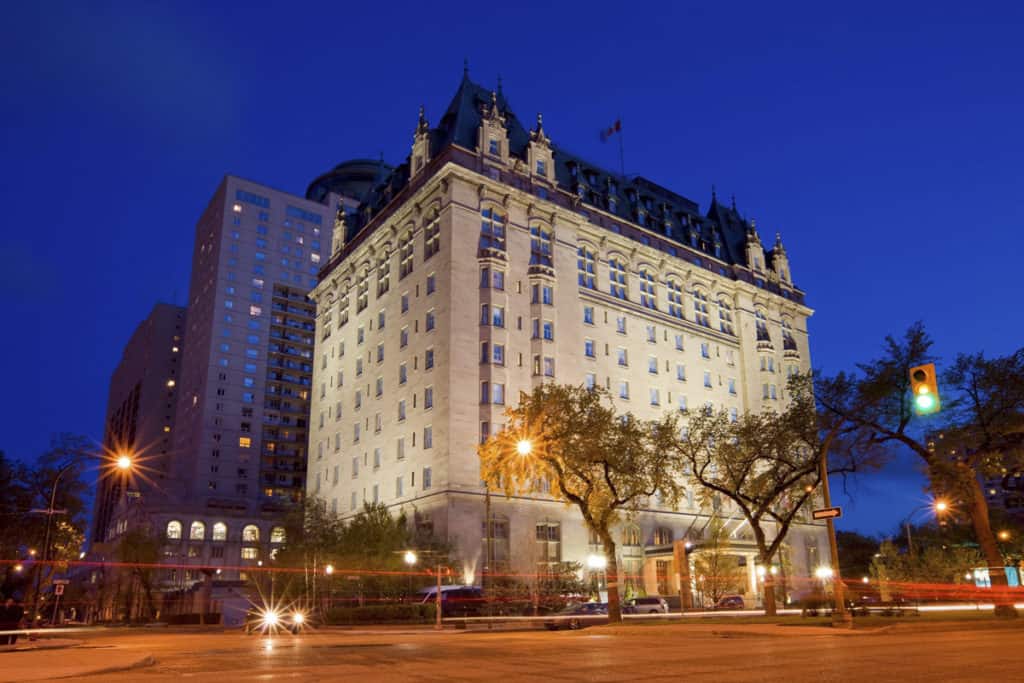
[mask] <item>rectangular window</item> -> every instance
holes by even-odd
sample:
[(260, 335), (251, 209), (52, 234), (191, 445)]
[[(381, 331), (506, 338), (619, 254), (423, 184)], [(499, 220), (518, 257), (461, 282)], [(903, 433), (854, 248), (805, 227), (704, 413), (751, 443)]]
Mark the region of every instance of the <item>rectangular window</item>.
[(403, 494), (403, 477), (399, 475), (396, 479), (395, 489), (396, 497), (401, 497)]
[(376, 350), (376, 359), (377, 363), (383, 362), (384, 358), (384, 343), (379, 343)]
[(403, 293), (401, 297), (401, 313), (406, 313), (409, 309), (409, 293)]
[(422, 488), (426, 490), (430, 489), (432, 485), (432, 471), (431, 467), (424, 467), (422, 473)]
[(588, 357), (593, 358), (596, 356), (595, 351), (595, 345), (594, 341), (590, 339), (586, 339), (584, 343), (585, 356)]
[(239, 437), (239, 448), (251, 448), (252, 441), (250, 437)]
[(585, 324), (594, 325), (594, 308), (591, 306), (583, 306), (583, 321)]
[(405, 457), (405, 437), (398, 437), (396, 444), (396, 458), (399, 460), (403, 460)]
[(374, 470), (378, 469), (381, 465), (381, 449), (378, 447), (374, 449), (374, 455), (373, 464)]
[(407, 364), (404, 362), (399, 365), (399, 384), (404, 385), (407, 381)]
[(680, 395), (678, 398), (678, 407), (681, 412), (685, 412), (687, 409), (687, 400), (685, 396)]
[(617, 333), (622, 334), (627, 334), (626, 320), (626, 316), (617, 316), (616, 321), (616, 325)]
[(405, 348), (408, 344), (409, 336), (408, 327), (403, 327), (400, 332), (400, 348)]
[(424, 390), (424, 409), (429, 409), (433, 407), (433, 387), (426, 387)]
[(398, 402), (397, 412), (398, 420), (402, 421), (406, 419), (406, 402), (404, 399)]
[(712, 388), (712, 374), (708, 371), (704, 371), (704, 386), (707, 388)]
[(505, 386), (501, 383), (492, 383), (491, 387), (492, 391), (492, 403), (502, 405), (505, 403)]
[(427, 370), (434, 368), (434, 349), (427, 349), (425, 352), (425, 363), (424, 365)]
[(683, 335), (681, 334), (675, 334), (675, 346), (676, 350), (682, 351), (684, 350)]
[(728, 380), (728, 390), (729, 394), (733, 395), (737, 395), (736, 381), (733, 377)]
[(543, 339), (549, 341), (553, 341), (553, 322), (546, 319), (543, 323)]
[(621, 381), (619, 385), (619, 397), (625, 399), (629, 399), (629, 385), (628, 381)]
[(585, 376), (585, 387), (589, 390), (595, 389), (596, 381), (596, 374), (592, 373), (587, 373)]
[(423, 432), (423, 448), (428, 449), (432, 448), (432, 426), (425, 426)]
[(554, 377), (555, 373), (555, 362), (553, 357), (545, 357), (543, 361), (544, 365), (543, 369), (545, 377)]
[(627, 349), (619, 347), (617, 350), (617, 361), (618, 365), (624, 367), (628, 366), (628, 360)]
[(425, 330), (429, 332), (435, 328), (435, 315), (433, 310), (426, 312), (425, 326)]
[(676, 376), (677, 380), (681, 381), (685, 381), (686, 379), (685, 365), (681, 364), (676, 364)]
[(656, 327), (652, 325), (648, 325), (646, 328), (646, 335), (648, 343), (656, 343)]
[(436, 288), (436, 274), (431, 274), (427, 276), (426, 283), (426, 294), (429, 295), (435, 292)]
[(708, 342), (702, 342), (700, 345), (701, 356), (706, 359), (710, 359), (710, 346)]
[(648, 370), (649, 374), (658, 374), (658, 363), (656, 357), (651, 356), (648, 360)]
[(351, 458), (351, 476), (354, 478), (358, 477), (359, 471), (359, 462), (360, 460), (358, 456), (356, 456)]
[(658, 389), (653, 388), (649, 390), (650, 398), (650, 405), (655, 406), (660, 406), (660, 393)]

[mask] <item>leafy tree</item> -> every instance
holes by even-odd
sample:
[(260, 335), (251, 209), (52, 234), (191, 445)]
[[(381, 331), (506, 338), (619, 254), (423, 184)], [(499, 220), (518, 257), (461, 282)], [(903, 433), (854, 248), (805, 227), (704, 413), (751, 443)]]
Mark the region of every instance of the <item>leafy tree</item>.
[[(793, 376), (787, 386), (789, 400), (781, 412), (744, 413), (734, 421), (724, 412), (689, 411), (685, 419), (685, 429), (673, 447), (681, 473), (698, 485), (705, 505), (718, 509), (721, 496), (729, 499), (750, 526), (758, 549), (758, 563), (767, 567), (773, 563), (793, 523), (804, 511), (821, 481), (821, 464), (828, 455), (830, 474), (850, 474), (873, 463), (856, 442), (847, 437), (848, 424), (842, 419), (819, 420), (809, 376)], [(774, 583), (769, 572), (764, 583), (764, 603), (766, 614), (776, 614)]]
[(715, 605), (722, 596), (740, 592), (744, 586), (745, 573), (739, 563), (739, 558), (730, 551), (729, 533), (721, 519), (716, 514), (709, 523), (705, 540), (700, 546), (694, 560), (694, 570), (703, 594)]
[(909, 372), (912, 367), (936, 360), (930, 351), (933, 343), (920, 321), (911, 326), (900, 339), (888, 335), (881, 356), (858, 366), (857, 373), (844, 373), (819, 381), (817, 392), (820, 402), (829, 412), (856, 425), (865, 439), (874, 445), (902, 447), (919, 458), (926, 467), (932, 488), (940, 496), (952, 495), (970, 517), (978, 543), (988, 566), (993, 588), (997, 614), (1011, 616), (1016, 614), (1008, 591), (1003, 561), (990, 519), (987, 501), (980, 487), (979, 476), (1020, 468), (1024, 449), (1024, 348), (1006, 357), (988, 359), (982, 354), (962, 355), (941, 375), (940, 389), (943, 411), (937, 415), (918, 418), (913, 411)]
[[(665, 504), (675, 506), (682, 489), (673, 472), (670, 445), (674, 435), (672, 421), (652, 422), (638, 420), (630, 414), (617, 415), (608, 392), (599, 388), (589, 390), (581, 386), (543, 384), (523, 397), (518, 406), (506, 409), (507, 426), (479, 447), (482, 478), (492, 490), (503, 491), (509, 496), (537, 491), (542, 482), (550, 482), (550, 495), (580, 510), (586, 524), (601, 540), (607, 563), (609, 621), (621, 621), (616, 544), (611, 531), (622, 516), (632, 514), (653, 495), (660, 494)], [(520, 443), (530, 445), (520, 449)]]
[(142, 590), (142, 599), (138, 615), (144, 620), (153, 619), (156, 610), (153, 595), (155, 566), (160, 560), (160, 545), (147, 529), (131, 528), (119, 540), (116, 552), (118, 558), (129, 570), (128, 592), (126, 600), (125, 611), (128, 620), (131, 621), (136, 601), (136, 586)]
[(879, 543), (878, 539), (853, 531), (837, 531), (836, 535), (841, 567), (841, 575), (851, 577), (861, 577), (869, 575), (874, 556), (878, 550)]
[(982, 556), (976, 549), (964, 546), (930, 545), (918, 548), (913, 552), (901, 553), (892, 541), (884, 541), (872, 561), (871, 574), (883, 589), (883, 593), (898, 593), (908, 597), (920, 597), (930, 595), (942, 598), (950, 598), (950, 593), (946, 586), (953, 584), (973, 583), (973, 579), (964, 578), (983, 562)]

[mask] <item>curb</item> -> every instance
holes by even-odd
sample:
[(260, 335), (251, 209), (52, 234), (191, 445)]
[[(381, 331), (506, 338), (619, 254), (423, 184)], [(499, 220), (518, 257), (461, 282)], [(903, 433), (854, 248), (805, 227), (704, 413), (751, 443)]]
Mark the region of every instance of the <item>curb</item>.
[(125, 665), (86, 670), (59, 677), (57, 680), (62, 679), (83, 677), (115, 673), (133, 670), (147, 667), (155, 665), (156, 659), (152, 654), (148, 654), (140, 659)]

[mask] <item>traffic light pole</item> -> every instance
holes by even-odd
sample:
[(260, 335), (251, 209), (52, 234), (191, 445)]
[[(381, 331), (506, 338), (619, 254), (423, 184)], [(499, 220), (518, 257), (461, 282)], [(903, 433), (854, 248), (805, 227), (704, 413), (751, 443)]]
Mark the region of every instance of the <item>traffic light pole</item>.
[[(833, 627), (842, 628), (853, 628), (852, 617), (846, 609), (845, 602), (845, 586), (841, 577), (837, 543), (833, 518), (829, 517), (826, 521), (829, 541), (833, 580), (834, 606), (832, 623)], [(820, 464), (820, 475), (822, 486), (824, 508), (832, 508), (828, 475), (827, 454), (823, 454)]]

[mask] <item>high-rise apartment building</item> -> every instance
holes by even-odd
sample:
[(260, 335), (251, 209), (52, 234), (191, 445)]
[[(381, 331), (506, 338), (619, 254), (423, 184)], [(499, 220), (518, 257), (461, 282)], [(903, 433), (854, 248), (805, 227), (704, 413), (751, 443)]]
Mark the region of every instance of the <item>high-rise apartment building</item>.
[[(188, 320), (181, 363), (167, 500), (146, 507), (148, 523), (163, 536), (163, 555), (170, 564), (224, 568), (221, 579), (237, 578), (237, 567), (261, 562), (285, 541), (282, 517), (304, 494), (315, 309), (305, 295), (315, 285), (322, 258), (330, 253), (331, 226), (340, 198), (328, 194), (321, 204), (233, 176), (225, 177), (197, 223), (188, 304)], [(171, 567), (163, 578), (165, 585), (186, 587), (200, 578), (199, 571)]]
[[(307, 491), (344, 515), (353, 515), (368, 501), (405, 509), (414, 522), (451, 542), (462, 559), (465, 581), (477, 579), (489, 552), (495, 568), (533, 574), (559, 562), (582, 562), (601, 549), (576, 512), (542, 492), (512, 500), (491, 494), (492, 525), (484, 523), (485, 491), (480, 479), (477, 444), (502, 426), (504, 407), (540, 383), (550, 381), (608, 387), (621, 410), (651, 419), (669, 410), (715, 408), (732, 413), (783, 405), (787, 375), (810, 368), (804, 294), (794, 283), (781, 239), (766, 249), (752, 223), (713, 196), (708, 209), (642, 177), (621, 177), (553, 144), (539, 117), (530, 131), (519, 122), (503, 97), (465, 79), (435, 127), (420, 113), (409, 158), (377, 183), (356, 211), (337, 215), (332, 249), (313, 295), (317, 310)], [(673, 541), (701, 538), (713, 511), (729, 520), (733, 550), (748, 567), (751, 594), (757, 585), (752, 536), (728, 504), (709, 510), (692, 491), (677, 510), (655, 501), (618, 529), (621, 567), (635, 591), (674, 594)], [(790, 533), (783, 572), (809, 576), (820, 560), (825, 541), (823, 526), (803, 518)]]
[(172, 456), (171, 440), (175, 422), (175, 410), (186, 321), (185, 308), (159, 302), (134, 331), (111, 378), (102, 448), (110, 459), (127, 452), (135, 455), (134, 472), (127, 474), (105, 467), (100, 470), (90, 543), (103, 543), (128, 529), (131, 503), (141, 498), (156, 499), (163, 497), (168, 484), (168, 470)]

